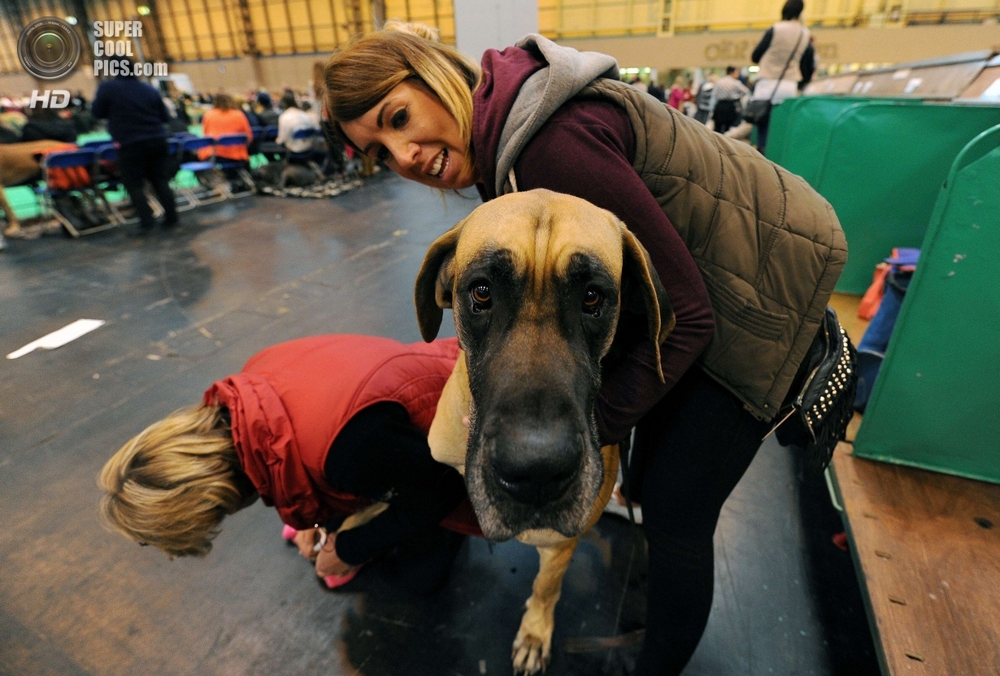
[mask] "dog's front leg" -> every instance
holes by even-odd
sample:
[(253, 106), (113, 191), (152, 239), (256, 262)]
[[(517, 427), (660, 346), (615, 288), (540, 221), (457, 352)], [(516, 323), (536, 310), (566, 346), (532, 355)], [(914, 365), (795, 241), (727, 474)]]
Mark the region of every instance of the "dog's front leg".
[(515, 673), (532, 674), (544, 671), (551, 657), (551, 642), (554, 625), (554, 610), (561, 593), (561, 584), (579, 539), (572, 538), (552, 545), (537, 547), (540, 557), (540, 570), (533, 583), (533, 593), (526, 603), (526, 610), (513, 646), (512, 658)]

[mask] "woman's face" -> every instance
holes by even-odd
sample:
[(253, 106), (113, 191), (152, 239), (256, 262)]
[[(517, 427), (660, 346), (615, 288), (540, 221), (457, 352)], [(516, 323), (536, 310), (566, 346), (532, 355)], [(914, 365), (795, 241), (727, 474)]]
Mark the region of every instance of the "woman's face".
[(419, 81), (408, 80), (399, 84), (371, 109), (358, 118), (340, 125), (347, 137), (366, 154), (383, 161), (400, 176), (439, 189), (458, 189), (470, 187), (478, 180), (468, 149), (461, 141), (458, 123), (432, 91)]

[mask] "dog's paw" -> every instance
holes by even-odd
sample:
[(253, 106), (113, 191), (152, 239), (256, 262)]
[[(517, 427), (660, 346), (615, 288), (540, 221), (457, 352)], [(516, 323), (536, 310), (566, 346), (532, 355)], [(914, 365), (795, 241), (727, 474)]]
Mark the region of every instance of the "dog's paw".
[(551, 657), (551, 634), (547, 641), (526, 630), (522, 627), (514, 641), (512, 655), (514, 674), (527, 676), (544, 672)]

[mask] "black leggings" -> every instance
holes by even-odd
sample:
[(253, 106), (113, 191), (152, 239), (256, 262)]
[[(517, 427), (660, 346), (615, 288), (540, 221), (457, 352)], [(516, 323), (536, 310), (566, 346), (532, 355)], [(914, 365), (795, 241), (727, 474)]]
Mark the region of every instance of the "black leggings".
[(633, 497), (642, 505), (644, 530), (649, 546), (648, 601), (645, 642), (638, 663), (637, 676), (678, 675), (690, 659), (705, 629), (712, 603), (714, 580), (713, 537), (722, 505), (745, 472), (771, 425), (755, 419), (737, 398), (695, 366), (678, 383), (637, 425), (630, 476), (633, 480)]

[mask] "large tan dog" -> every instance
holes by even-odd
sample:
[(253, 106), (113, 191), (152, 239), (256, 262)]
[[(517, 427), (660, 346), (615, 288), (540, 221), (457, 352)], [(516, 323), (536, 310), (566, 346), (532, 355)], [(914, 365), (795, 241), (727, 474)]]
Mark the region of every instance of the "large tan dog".
[(46, 151), (56, 147), (68, 145), (62, 142), (46, 140), (9, 144), (0, 144), (0, 208), (6, 217), (7, 225), (4, 235), (16, 235), (21, 231), (20, 223), (9, 204), (2, 188), (17, 185), (29, 179), (40, 171), (42, 154)]
[(462, 353), (444, 390), (428, 438), (435, 459), (460, 469), (485, 537), (498, 542), (515, 537), (538, 548), (541, 564), (513, 648), (514, 672), (537, 673), (549, 662), (555, 609), (563, 577), (581, 534), (597, 522), (610, 497), (618, 469), (617, 446), (600, 447), (593, 410), (600, 385), (602, 361), (611, 351), (621, 311), (646, 313), (650, 338), (658, 349), (674, 326), (674, 317), (661, 284), (643, 247), (615, 216), (580, 199), (542, 190), (504, 196), (482, 206), (431, 245), (416, 281), (416, 305), (421, 334), (428, 342), (437, 336), (444, 308), (452, 308)]

